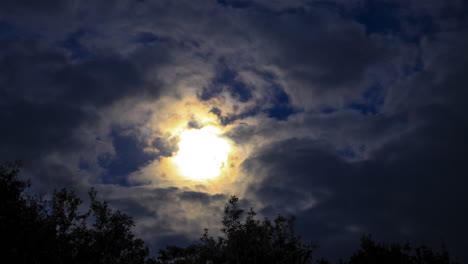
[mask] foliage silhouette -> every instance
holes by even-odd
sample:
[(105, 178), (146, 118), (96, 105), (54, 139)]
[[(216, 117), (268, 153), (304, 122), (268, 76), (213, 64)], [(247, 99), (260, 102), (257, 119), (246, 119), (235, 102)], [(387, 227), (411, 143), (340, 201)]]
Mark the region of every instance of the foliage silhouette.
[(256, 214), (252, 208), (248, 212), (243, 222), (242, 220), (244, 211), (238, 207), (238, 197), (232, 196), (228, 204), (225, 208), (223, 220), (222, 235), (216, 238), (209, 236), (207, 228), (201, 240), (201, 244), (191, 245), (185, 248), (174, 246), (170, 246), (160, 252), (157, 263), (164, 264), (221, 263), (288, 263), (292, 264), (297, 263), (312, 263), (312, 252), (315, 247), (313, 244), (304, 244), (294, 232), (294, 217), (287, 218), (280, 215), (272, 222), (266, 218), (262, 221), (254, 219)]
[[(364, 235), (361, 239), (361, 243), (360, 248), (352, 255), (348, 261), (340, 260), (338, 264), (420, 264), (458, 264), (458, 262), (452, 259), (444, 246), (441, 252), (434, 251), (427, 246), (413, 247), (408, 243), (402, 245), (398, 244), (394, 244), (378, 243), (374, 241), (370, 235)], [(331, 263), (323, 258), (316, 263), (321, 264), (329, 264)]]
[(63, 189), (55, 192), (50, 200), (45, 200), (28, 196), (23, 192), (30, 184), (19, 180), (18, 181), (19, 163), (11, 163), (0, 166), (0, 200), (0, 242), (2, 246), (2, 258), (8, 260), (12, 263), (140, 263), (155, 263), (152, 259), (148, 258), (148, 250), (141, 239), (135, 238), (131, 231), (134, 222), (129, 216), (117, 210), (110, 209), (107, 203), (96, 200), (96, 193), (93, 189), (89, 192), (90, 204), (88, 210), (80, 211), (80, 207), (83, 203), (74, 192)]
[(345, 264), (368, 264), (372, 263), (389, 264), (397, 263), (402, 264), (456, 264), (457, 262), (451, 259), (447, 250), (443, 247), (441, 252), (435, 252), (430, 248), (425, 246), (413, 247), (408, 243), (403, 245), (397, 244), (393, 244), (389, 245), (384, 243), (377, 243), (373, 241), (370, 235), (366, 235), (361, 238), (361, 248), (351, 256), (349, 261)]
[[(108, 203), (97, 200), (95, 189), (89, 192), (90, 203), (87, 209), (83, 210), (83, 202), (74, 192), (64, 189), (55, 191), (50, 201), (30, 196), (23, 193), (30, 183), (17, 179), (20, 167), (19, 163), (8, 163), (0, 166), (0, 263), (54, 263), (145, 264), (239, 264), (312, 263), (312, 255), (315, 245), (302, 243), (299, 236), (294, 233), (294, 217), (287, 218), (280, 215), (272, 221), (266, 218), (261, 221), (255, 219), (256, 214), (252, 207), (245, 215), (238, 205), (239, 198), (232, 196), (225, 208), (222, 223), (221, 236), (216, 237), (210, 236), (206, 228), (200, 242), (186, 247), (168, 246), (160, 251), (157, 259), (148, 257), (148, 250), (143, 241), (132, 234), (131, 228), (135, 225), (131, 217), (117, 210), (110, 209)], [(375, 243), (370, 236), (364, 236), (361, 240), (361, 247), (347, 261), (339, 260), (340, 264), (456, 264), (444, 247), (439, 253), (425, 246), (415, 248), (408, 245)], [(330, 264), (326, 259), (320, 259), (317, 264)]]

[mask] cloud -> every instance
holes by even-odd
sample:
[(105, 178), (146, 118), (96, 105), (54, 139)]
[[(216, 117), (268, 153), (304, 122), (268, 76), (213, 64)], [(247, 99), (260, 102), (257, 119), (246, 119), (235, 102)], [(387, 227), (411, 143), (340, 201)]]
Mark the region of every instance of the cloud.
[(224, 203), (229, 197), (223, 194), (209, 194), (201, 192), (180, 189), (175, 187), (163, 188), (149, 188), (144, 186), (132, 187), (128, 187), (112, 185), (102, 185), (98, 188), (100, 197), (105, 197), (110, 203), (110, 205), (118, 208), (130, 214), (136, 222), (135, 232), (152, 246), (151, 249), (155, 254), (158, 249), (170, 244), (187, 244), (198, 240), (203, 234), (204, 228), (210, 228), (210, 232), (215, 235), (220, 226), (220, 221), (223, 211)]
[[(295, 102), (304, 107), (309, 108), (314, 105), (327, 104), (335, 105), (340, 103), (336, 98), (345, 96), (351, 98), (364, 89), (366, 74), (369, 69), (381, 63), (385, 63), (392, 51), (389, 47), (385, 45), (384, 40), (377, 37), (370, 37), (366, 35), (363, 28), (358, 24), (331, 13), (317, 11), (304, 14), (291, 14), (281, 16), (279, 20), (275, 17), (268, 17), (263, 21), (258, 21), (263, 27), (258, 30), (265, 35), (264, 42), (267, 62), (276, 66), (280, 75), (283, 79), (286, 90), (290, 92)], [(266, 25), (276, 25), (272, 28)], [(347, 97), (339, 99), (344, 101)]]
[[(31, 111), (27, 111), (33, 115), (41, 115), (41, 107), (43, 107), (46, 115), (49, 108), (63, 109), (70, 112), (73, 117), (68, 120), (60, 120), (61, 111), (56, 111), (57, 123), (68, 122), (76, 124), (80, 123), (80, 115), (93, 114), (86, 111), (85, 107), (98, 108), (107, 106), (120, 99), (134, 96), (157, 97), (159, 88), (156, 84), (147, 83), (144, 79), (144, 73), (138, 71), (134, 62), (129, 59), (120, 58), (119, 56), (105, 55), (79, 63), (72, 63), (59, 51), (42, 48), (36, 41), (20, 41), (2, 43), (1, 67), (2, 71), (2, 104), (21, 107), (32, 107)], [(44, 122), (54, 122), (54, 119), (46, 120), (32, 116), (30, 120), (40, 125)], [(18, 117), (17, 122), (24, 122), (28, 121)]]
[[(307, 1), (138, 1), (60, 2), (50, 0), (39, 4), (28, 1), (1, 1), (0, 7), (0, 120), (4, 126), (0, 131), (0, 160), (22, 158), (26, 164), (26, 175), (44, 191), (59, 186), (73, 186), (83, 193), (91, 186), (98, 186), (102, 196), (137, 219), (138, 231), (155, 249), (167, 242), (186, 243), (197, 239), (204, 227), (217, 226), (224, 202), (230, 194), (238, 194), (266, 215), (284, 212), (298, 215), (300, 232), (322, 244), (325, 252), (350, 252), (360, 232), (371, 232), (386, 239), (405, 238), (425, 242), (446, 239), (449, 245), (459, 250), (468, 243), (456, 234), (465, 221), (464, 168), (466, 122), (465, 111), (466, 79), (466, 5), (461, 1)], [(182, 129), (209, 126), (219, 126), (235, 150), (229, 172), (222, 184), (212, 186), (190, 183), (171, 174), (168, 161), (177, 151), (178, 135)]]
[[(430, 115), (431, 120), (425, 125), (397, 139), (391, 141), (374, 153), (370, 159), (361, 162), (349, 163), (344, 159), (340, 159), (332, 149), (324, 147), (322, 143), (305, 139), (288, 140), (269, 146), (244, 162), (243, 166), (247, 174), (256, 176), (259, 181), (251, 186), (248, 192), (254, 200), (259, 200), (261, 204), (267, 205), (264, 212), (270, 214), (291, 210), (298, 216), (302, 233), (308, 238), (323, 242), (327, 251), (330, 244), (336, 243), (339, 247), (356, 237), (356, 233), (347, 233), (346, 228), (352, 226), (359, 226), (363, 233), (371, 233), (386, 240), (401, 240), (408, 239), (416, 242), (435, 243), (440, 238), (457, 248), (457, 255), (462, 256), (466, 241), (459, 237), (458, 227), (468, 219), (468, 215), (461, 213), (466, 211), (466, 199), (464, 187), (466, 169), (463, 162), (467, 146), (462, 142), (468, 127), (457, 124), (456, 120), (444, 120)], [(304, 208), (294, 208), (299, 204), (311, 204)], [(348, 250), (353, 246), (347, 245)]]

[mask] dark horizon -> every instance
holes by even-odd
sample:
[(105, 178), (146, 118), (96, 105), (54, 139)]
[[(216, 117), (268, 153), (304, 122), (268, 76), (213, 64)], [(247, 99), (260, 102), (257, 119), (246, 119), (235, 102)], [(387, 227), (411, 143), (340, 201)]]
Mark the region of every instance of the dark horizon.
[(464, 111), (468, 92), (468, 2), (460, 0), (289, 0), (175, 0), (59, 1), (4, 0), (0, 2), (0, 134), (0, 163), (20, 159), (24, 165), (21, 177), (32, 181), (32, 193), (49, 193), (58, 188), (72, 188), (82, 197), (92, 186), (114, 207), (127, 213), (136, 221), (135, 234), (144, 239), (153, 253), (168, 244), (186, 245), (198, 240), (204, 227), (219, 228), (224, 204), (232, 194), (241, 198), (242, 207), (255, 207), (260, 217), (274, 218), (278, 213), (297, 216), (296, 231), (305, 240), (319, 242), (318, 255), (333, 259), (347, 257), (357, 249), (361, 235), (372, 234), (377, 241), (423, 244), (436, 248), (445, 242), (451, 254), (463, 262), (468, 262), (468, 197), (467, 193), (468, 119)]

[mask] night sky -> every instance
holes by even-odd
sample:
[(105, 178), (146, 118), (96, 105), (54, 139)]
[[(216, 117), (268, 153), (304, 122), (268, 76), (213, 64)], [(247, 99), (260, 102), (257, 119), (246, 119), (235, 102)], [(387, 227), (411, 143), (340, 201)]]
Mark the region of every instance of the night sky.
[(240, 196), (243, 207), (254, 206), (261, 217), (273, 217), (279, 213), (297, 216), (297, 232), (306, 241), (317, 241), (320, 247), (316, 254), (333, 259), (347, 257), (356, 249), (363, 234), (372, 234), (376, 240), (425, 244), (438, 248), (444, 241), (452, 254), (468, 262), (468, 122), (466, 101), (468, 97), (468, 3), (462, 0), (95, 0), (0, 0), (0, 161), (22, 160), (24, 166), (21, 177), (31, 180), (33, 193), (50, 193), (56, 188), (73, 188), (83, 197), (91, 187), (97, 188), (101, 198), (132, 216), (136, 222), (135, 233), (147, 242), (153, 253), (166, 244), (186, 245), (198, 240), (206, 226), (215, 232), (219, 228), (224, 205), (231, 195)]

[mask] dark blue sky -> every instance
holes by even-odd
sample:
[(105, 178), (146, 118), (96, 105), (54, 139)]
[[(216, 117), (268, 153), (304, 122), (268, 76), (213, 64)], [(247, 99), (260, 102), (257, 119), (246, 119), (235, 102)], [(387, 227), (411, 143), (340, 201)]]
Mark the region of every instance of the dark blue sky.
[[(289, 0), (169, 0), (153, 1), (119, 0), (115, 1), (3, 0), (0, 7), (0, 161), (20, 159), (25, 165), (23, 177), (30, 178), (36, 191), (43, 192), (59, 187), (71, 187), (83, 194), (92, 186), (113, 206), (129, 213), (138, 223), (135, 231), (147, 241), (153, 251), (169, 242), (183, 244), (198, 239), (205, 227), (217, 227), (226, 198), (235, 193), (247, 204), (255, 206), (261, 215), (272, 217), (278, 213), (297, 215), (298, 231), (304, 239), (316, 241), (321, 245), (318, 254), (334, 258), (347, 256), (357, 247), (360, 235), (372, 233), (378, 240), (423, 243), (438, 247), (443, 240), (454, 255), (466, 262), (468, 243), (468, 166), (468, 121), (465, 102), (468, 97), (468, 4), (461, 0)], [(236, 173), (215, 192), (204, 183), (192, 185), (177, 181), (165, 165), (178, 151), (179, 133), (176, 128), (199, 129), (209, 125), (218, 126), (235, 149), (232, 165)]]

